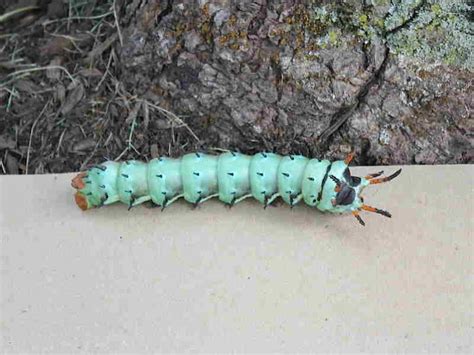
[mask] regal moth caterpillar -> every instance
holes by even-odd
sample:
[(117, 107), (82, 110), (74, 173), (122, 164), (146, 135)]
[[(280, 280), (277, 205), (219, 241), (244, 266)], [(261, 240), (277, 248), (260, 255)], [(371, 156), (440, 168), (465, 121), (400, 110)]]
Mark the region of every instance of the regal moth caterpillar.
[(151, 160), (147, 163), (134, 160), (122, 162), (107, 161), (77, 175), (72, 181), (72, 186), (76, 189), (75, 200), (78, 206), (83, 210), (110, 204), (120, 201), (131, 207), (150, 201), (164, 209), (178, 199), (183, 198), (196, 206), (214, 197), (231, 206), (249, 197), (254, 197), (266, 207), (279, 197), (292, 207), (302, 201), (308, 205), (324, 212), (339, 213), (351, 212), (357, 219), (361, 225), (366, 225), (358, 213), (363, 210), (377, 213), (387, 217), (391, 217), (389, 212), (366, 205), (361, 194), (366, 186), (390, 181), (401, 173), (401, 168), (390, 176), (382, 177), (383, 171), (362, 177), (352, 176), (348, 166), (353, 157), (352, 153), (343, 160), (331, 162), (327, 160), (312, 159), (299, 155), (282, 156), (274, 153), (261, 152), (251, 156), (234, 152), (226, 152), (219, 155), (196, 153), (187, 154), (177, 159), (162, 157)]

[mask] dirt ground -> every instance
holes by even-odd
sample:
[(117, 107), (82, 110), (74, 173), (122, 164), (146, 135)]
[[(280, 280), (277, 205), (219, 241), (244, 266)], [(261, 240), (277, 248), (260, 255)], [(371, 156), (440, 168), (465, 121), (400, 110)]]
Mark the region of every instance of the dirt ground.
[[(400, 54), (393, 38), (413, 30), (414, 26), (433, 31), (442, 30), (444, 26), (434, 27), (435, 20), (444, 21), (443, 13), (427, 0), (408, 10), (407, 20), (391, 26), (387, 19), (395, 21), (396, 11), (377, 5), (358, 5), (358, 1), (350, 2), (353, 9), (343, 10), (325, 1), (300, 2), (296, 1), (203, 1), (197, 2), (146, 0), (122, 1), (101, 0), (73, 1), (51, 0), (22, 0), (0, 4), (0, 174), (35, 174), (79, 171), (105, 160), (141, 159), (145, 161), (161, 155), (177, 156), (197, 150), (217, 152), (221, 149), (231, 149), (251, 154), (262, 150), (336, 159), (355, 149), (357, 155), (355, 163), (360, 165), (473, 163), (472, 96), (472, 70), (454, 57), (443, 61), (426, 61)], [(422, 22), (427, 15), (433, 16), (428, 25)]]

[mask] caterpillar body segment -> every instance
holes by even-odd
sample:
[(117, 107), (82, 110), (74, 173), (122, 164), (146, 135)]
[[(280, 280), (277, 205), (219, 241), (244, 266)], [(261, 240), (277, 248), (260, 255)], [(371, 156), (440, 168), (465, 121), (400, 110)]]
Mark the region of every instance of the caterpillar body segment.
[(262, 152), (252, 156), (233, 152), (227, 152), (219, 155), (212, 155), (201, 153), (191, 153), (177, 159), (163, 157), (154, 159), (147, 163), (131, 160), (120, 163), (109, 161), (78, 174), (72, 181), (72, 185), (77, 191), (75, 197), (77, 205), (84, 210), (114, 203), (120, 201), (131, 207), (150, 201), (164, 209), (180, 198), (197, 205), (215, 197), (230, 206), (252, 196), (266, 206), (279, 197), (289, 205), (294, 206), (301, 201), (324, 212), (339, 213), (351, 212), (363, 226), (365, 224), (358, 213), (363, 210), (391, 217), (388, 212), (364, 204), (361, 194), (366, 186), (390, 181), (401, 173), (401, 169), (388, 177), (379, 177), (383, 172), (371, 174), (361, 178), (351, 175), (348, 166), (354, 155), (349, 155), (346, 159), (333, 162), (327, 160), (311, 159), (298, 155), (283, 156), (273, 153)]

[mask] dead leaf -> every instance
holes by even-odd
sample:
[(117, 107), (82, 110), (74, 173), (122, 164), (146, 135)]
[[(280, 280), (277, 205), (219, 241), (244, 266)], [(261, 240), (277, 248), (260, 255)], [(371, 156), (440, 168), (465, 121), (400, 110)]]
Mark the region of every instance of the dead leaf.
[(50, 18), (58, 18), (62, 17), (66, 15), (66, 9), (64, 5), (64, 1), (62, 0), (53, 0), (48, 4), (48, 8), (47, 15)]
[(142, 105), (142, 103), (141, 101), (137, 101), (134, 106), (132, 110), (130, 111), (128, 116), (125, 121), (126, 124), (129, 124), (135, 120)]
[(73, 151), (82, 151), (94, 148), (96, 144), (95, 140), (91, 138), (87, 138), (83, 140), (82, 140), (74, 145), (73, 147)]
[(15, 82), (15, 88), (20, 91), (26, 92), (32, 94), (41, 90), (41, 89), (38, 85), (31, 81), (26, 79), (20, 79)]
[(103, 73), (99, 70), (97, 68), (93, 68), (91, 69), (83, 69), (78, 72), (78, 74), (86, 78), (95, 77), (102, 77), (103, 75)]
[(60, 36), (62, 37), (56, 37), (52, 38), (44, 45), (39, 49), (40, 55), (48, 57), (61, 55), (68, 49), (72, 49), (73, 45), (72, 41), (68, 38)]
[(145, 101), (144, 100), (142, 104), (143, 112), (143, 122), (144, 130), (147, 130), (149, 123), (149, 110), (148, 103)]
[(15, 146), (15, 142), (8, 136), (4, 135), (0, 135), (0, 149), (13, 149)]
[[(46, 76), (51, 80), (59, 80), (61, 76), (61, 73), (59, 68), (52, 68), (46, 70)], [(55, 57), (55, 58), (51, 60), (49, 64), (50, 66), (54, 66), (56, 67), (61, 65), (62, 61), (60, 57)]]
[(6, 157), (6, 168), (8, 173), (11, 174), (19, 174), (19, 166), (18, 161), (16, 158), (9, 154), (7, 154)]
[(156, 158), (159, 157), (159, 152), (157, 144), (154, 143), (150, 145), (150, 153), (152, 158)]
[(59, 101), (60, 104), (63, 105), (65, 100), (66, 94), (66, 90), (64, 86), (65, 85), (59, 84), (56, 87), (55, 94), (54, 92), (55, 98), (58, 102)]
[(61, 109), (61, 114), (64, 115), (68, 113), (80, 102), (84, 95), (84, 90), (85, 92), (83, 85), (79, 82), (76, 86), (69, 91), (67, 95), (66, 100), (62, 106)]

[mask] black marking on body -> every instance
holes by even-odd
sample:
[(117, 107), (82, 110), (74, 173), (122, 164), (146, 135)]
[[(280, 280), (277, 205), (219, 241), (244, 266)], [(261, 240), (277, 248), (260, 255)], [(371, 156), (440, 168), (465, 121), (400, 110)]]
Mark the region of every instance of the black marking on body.
[(126, 166), (127, 165), (130, 165), (130, 161), (126, 160), (128, 161), (125, 161)]
[(235, 173), (231, 172), (226, 173), (230, 176), (234, 176), (234, 174)]
[(132, 194), (133, 191), (131, 190), (124, 190), (125, 193), (129, 193)]
[(236, 154), (235, 152), (231, 151), (230, 154), (231, 152), (232, 156), (234, 156), (235, 158)]
[(294, 195), (290, 193), (289, 200), (290, 198), (290, 208), (292, 209), (294, 206)]
[[(202, 199), (202, 196), (199, 196), (193, 205), (193, 207), (194, 209), (198, 207), (199, 204)], [(197, 191), (198, 194), (201, 195), (202, 191)]]
[(266, 155), (268, 154), (266, 154), (263, 152), (261, 152), (261, 155), (265, 158), (269, 157)]
[(355, 190), (346, 184), (344, 184), (339, 192), (337, 193), (336, 198), (336, 205), (351, 205), (355, 199), (356, 195), (356, 194)]
[(106, 187), (105, 185), (100, 185), (99, 187), (103, 189), (107, 188)]
[(260, 172), (255, 173), (260, 176), (263, 176), (264, 174)]
[(89, 196), (92, 196), (92, 192), (90, 192), (86, 194)]
[(163, 212), (167, 206), (168, 200), (167, 195), (166, 197), (166, 192), (164, 192), (165, 196), (164, 201), (163, 199), (163, 204), (161, 208), (161, 212)]
[(133, 207), (133, 203), (135, 202), (135, 196), (132, 194), (130, 198), (128, 210), (131, 211), (129, 210)]
[(282, 173), (283, 176), (288, 177), (290, 176), (289, 173)]
[(102, 165), (97, 165), (93, 167), (102, 171), (106, 171), (107, 169), (107, 167)]
[(193, 172), (193, 173), (195, 176), (199, 176), (201, 174), (198, 172)]
[(156, 174), (156, 177), (161, 178), (163, 178), (163, 175), (162, 174), (158, 174), (157, 176)]
[(319, 191), (317, 199), (317, 202), (320, 202), (322, 198), (323, 190), (325, 184), (332, 166), (332, 163), (330, 163), (327, 168), (325, 174), (321, 183), (320, 191)]
[(96, 207), (100, 207), (99, 208), (103, 206), (104, 206), (105, 201), (108, 199), (108, 195), (106, 192), (103, 197), (102, 197), (98, 206)]
[(125, 178), (129, 178), (129, 175), (125, 174), (122, 173), (121, 176)]
[(201, 156), (197, 151), (195, 154), (197, 158), (201, 158)]
[(333, 175), (329, 175), (329, 176), (331, 179), (332, 180), (333, 180), (336, 185), (339, 186), (341, 185), (341, 181)]
[(92, 181), (88, 180), (84, 182), (87, 184), (91, 184), (91, 182)]
[(315, 180), (314, 177), (308, 177), (308, 180), (313, 181)]
[(351, 176), (349, 168), (346, 168), (343, 173), (343, 177), (346, 181), (346, 182), (350, 183), (352, 179)]
[(233, 197), (231, 201), (228, 205), (229, 205), (229, 208), (232, 208), (234, 205), (237, 199), (235, 190), (234, 192), (230, 193), (234, 196)]
[(352, 176), (352, 181), (351, 179), (350, 185), (354, 187), (359, 185), (361, 181), (361, 178), (356, 176)]
[(343, 173), (343, 177), (348, 184), (352, 187), (354, 187), (358, 186), (361, 182), (361, 178), (356, 176), (351, 176), (349, 168), (346, 168)]
[(289, 157), (292, 161), (293, 160), (295, 159), (293, 155), (289, 155)]

